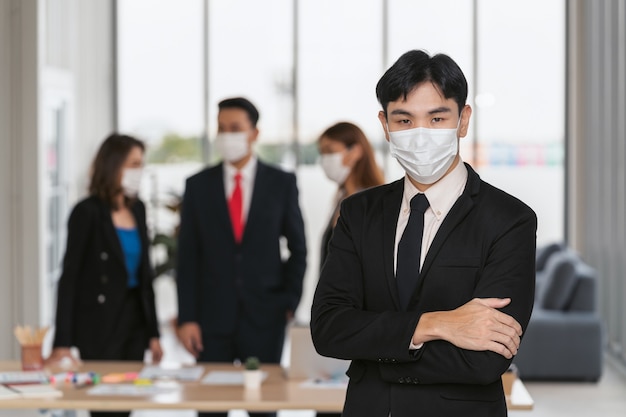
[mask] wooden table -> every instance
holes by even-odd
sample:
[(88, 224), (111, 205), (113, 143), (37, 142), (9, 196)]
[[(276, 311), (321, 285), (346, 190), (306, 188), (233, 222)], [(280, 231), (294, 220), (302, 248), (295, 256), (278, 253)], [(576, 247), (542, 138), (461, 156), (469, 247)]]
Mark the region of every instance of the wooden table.
[[(7, 399), (0, 401), (0, 409), (74, 409), (106, 411), (150, 409), (184, 409), (204, 411), (225, 411), (233, 409), (242, 409), (255, 412), (282, 410), (316, 410), (322, 412), (341, 412), (345, 396), (345, 388), (321, 388), (304, 386), (302, 380), (289, 380), (285, 378), (283, 369), (278, 365), (265, 365), (261, 367), (268, 375), (260, 390), (245, 390), (241, 385), (208, 385), (197, 382), (168, 382), (178, 387), (170, 392), (144, 396), (98, 396), (88, 394), (88, 388), (76, 388), (69, 384), (58, 384), (57, 387), (63, 391), (63, 396), (58, 398), (31, 398)], [(139, 372), (145, 364), (138, 362), (84, 362), (80, 372), (95, 372), (101, 375), (113, 373)], [(532, 401), (521, 381), (517, 380), (514, 385), (512, 395), (506, 399), (510, 410), (532, 409)], [(206, 373), (210, 371), (230, 371), (243, 369), (226, 364), (203, 364)], [(20, 362), (0, 362), (0, 371), (20, 370)]]

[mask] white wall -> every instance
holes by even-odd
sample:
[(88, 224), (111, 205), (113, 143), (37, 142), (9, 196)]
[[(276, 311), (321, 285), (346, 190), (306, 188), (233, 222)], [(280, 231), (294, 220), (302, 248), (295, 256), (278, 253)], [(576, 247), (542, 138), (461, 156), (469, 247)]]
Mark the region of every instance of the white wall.
[(13, 326), (19, 323), (37, 323), (39, 318), (39, 297), (38, 278), (41, 274), (39, 229), (40, 225), (39, 173), (38, 124), (37, 99), (38, 95), (37, 0), (1, 0), (0, 6), (0, 133), (2, 140), (0, 171), (1, 184), (0, 233), (0, 319), (0, 357), (4, 358), (15, 355), (17, 346), (12, 336)]
[(11, 335), (15, 324), (43, 325), (51, 322), (54, 305), (52, 290), (46, 279), (46, 189), (44, 140), (45, 134), (42, 125), (42, 115), (49, 97), (60, 94), (67, 98), (70, 104), (67, 142), (68, 198), (69, 207), (85, 194), (86, 176), (91, 158), (100, 142), (114, 127), (114, 37), (113, 0), (0, 0), (0, 336), (0, 359), (18, 358), (17, 345)]

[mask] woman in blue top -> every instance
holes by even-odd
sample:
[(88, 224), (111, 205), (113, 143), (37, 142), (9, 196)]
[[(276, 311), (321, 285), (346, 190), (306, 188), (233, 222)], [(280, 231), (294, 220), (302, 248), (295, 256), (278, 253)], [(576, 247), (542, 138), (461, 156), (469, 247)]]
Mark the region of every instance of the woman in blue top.
[(55, 336), (52, 353), (47, 362), (51, 364), (67, 358), (74, 362), (69, 348), (77, 346), (82, 360), (143, 360), (146, 348), (151, 350), (153, 362), (158, 362), (162, 356), (152, 283), (154, 275), (149, 258), (149, 242), (147, 234), (145, 206), (137, 197), (143, 165), (144, 143), (132, 137), (113, 133), (102, 144), (93, 163), (88, 197), (78, 203), (73, 209), (69, 219), (66, 251), (63, 262), (63, 271), (58, 284)]

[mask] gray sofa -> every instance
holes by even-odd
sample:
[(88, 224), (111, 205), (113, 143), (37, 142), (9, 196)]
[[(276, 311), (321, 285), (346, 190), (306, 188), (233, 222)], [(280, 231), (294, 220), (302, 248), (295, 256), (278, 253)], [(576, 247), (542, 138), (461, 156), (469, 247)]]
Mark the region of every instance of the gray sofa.
[[(549, 248), (550, 253), (543, 260), (538, 258), (546, 252), (538, 252), (536, 292), (534, 309), (519, 350), (513, 362), (517, 368), (521, 379), (526, 380), (563, 380), (598, 381), (602, 372), (603, 346), (603, 326), (598, 310), (596, 295), (598, 285), (596, 271), (582, 260), (575, 252), (562, 245), (555, 245)], [(547, 250), (546, 246), (539, 251)]]

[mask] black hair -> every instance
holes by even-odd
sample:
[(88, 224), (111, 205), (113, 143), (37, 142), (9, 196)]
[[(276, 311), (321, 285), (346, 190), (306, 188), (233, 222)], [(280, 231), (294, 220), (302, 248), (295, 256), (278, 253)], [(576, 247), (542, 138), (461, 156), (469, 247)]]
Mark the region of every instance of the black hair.
[(383, 75), (378, 82), (376, 88), (376, 96), (386, 115), (388, 103), (401, 98), (405, 99), (419, 84), (430, 81), (434, 86), (438, 88), (446, 99), (452, 98), (457, 104), (460, 113), (465, 106), (468, 92), (467, 80), (457, 63), (446, 54), (438, 54), (431, 57), (426, 52), (419, 50), (412, 50), (403, 54)]
[(244, 98), (240, 97), (235, 97), (222, 100), (218, 104), (218, 108), (220, 111), (224, 109), (231, 108), (238, 108), (243, 110), (247, 113), (250, 120), (253, 128), (257, 128), (256, 127), (259, 117), (259, 113), (256, 107), (248, 100)]

